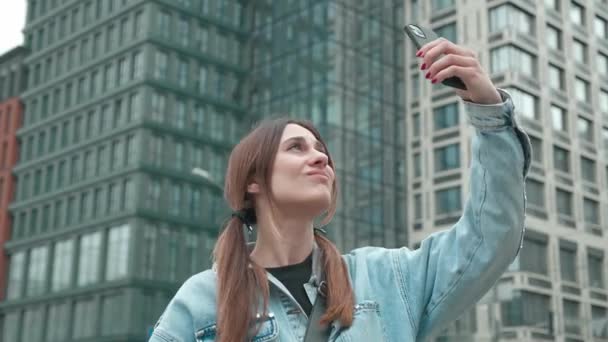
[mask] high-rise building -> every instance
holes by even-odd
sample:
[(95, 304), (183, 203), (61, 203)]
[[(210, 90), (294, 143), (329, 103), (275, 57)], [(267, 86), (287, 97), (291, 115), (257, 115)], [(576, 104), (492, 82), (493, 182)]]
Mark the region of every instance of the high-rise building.
[(342, 1), (256, 1), (253, 10), (254, 29), (252, 48), (251, 107), (255, 117), (265, 117), (279, 112), (311, 120), (320, 130), (333, 157), (340, 186), (339, 210), (328, 228), (329, 234), (343, 251), (366, 245), (393, 247), (405, 245), (407, 241), (403, 201), (405, 197), (404, 180), (404, 152), (403, 49), (404, 36), (401, 30), (403, 7), (402, 0), (348, 2)]
[[(606, 257), (608, 250), (608, 65), (608, 4), (604, 1), (509, 1), (407, 0), (405, 6), (408, 20), (434, 28), (442, 36), (474, 49), (497, 86), (505, 88), (513, 97), (519, 122), (529, 133), (534, 151), (531, 171), (527, 180), (527, 231), (519, 256), (479, 305), (446, 330), (438, 341), (487, 341), (508, 340), (531, 341), (606, 341), (608, 337), (608, 269)], [(460, 216), (470, 180), (467, 172), (472, 129), (468, 129), (462, 105), (451, 89), (425, 82), (410, 43), (406, 57), (408, 146), (408, 227), (411, 245), (415, 247), (425, 236), (437, 230), (448, 228)]]
[(16, 133), (21, 124), (23, 107), (19, 96), (26, 86), (27, 73), (23, 62), (27, 54), (27, 50), (22, 47), (17, 47), (0, 56), (0, 301), (5, 297), (6, 280), (8, 261), (3, 247), (10, 237), (11, 231), (11, 222), (8, 207), (13, 197), (15, 185), (15, 181), (11, 171), (17, 161), (18, 155), (18, 145)]
[[(17, 180), (16, 196), (9, 208), (13, 224), (11, 240), (4, 245), (10, 259), (6, 300), (0, 303), (3, 331), (0, 337), (3, 341), (68, 341), (83, 340), (146, 341), (151, 328), (181, 283), (190, 275), (207, 268), (221, 219), (226, 216), (220, 190), (228, 152), (241, 133), (239, 123), (248, 115), (244, 103), (248, 36), (246, 9), (238, 0), (207, 1), (131, 0), (29, 0), (24, 43), (30, 50), (25, 62), (30, 70), (27, 90), (22, 95), (24, 106), (23, 125), (17, 133), (21, 152), (13, 172)], [(205, 178), (192, 174), (193, 166), (205, 169), (210, 176)]]

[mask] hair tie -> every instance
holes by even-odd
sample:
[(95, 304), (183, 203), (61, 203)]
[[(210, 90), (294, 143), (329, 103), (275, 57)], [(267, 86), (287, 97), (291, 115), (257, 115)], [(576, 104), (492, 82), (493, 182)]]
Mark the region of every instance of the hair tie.
[(250, 233), (253, 231), (252, 223), (251, 223), (249, 218), (248, 217), (247, 209), (241, 209), (243, 210), (236, 211), (231, 214), (232, 217), (235, 217), (239, 219), (247, 228)]
[(327, 237), (327, 231), (325, 229), (321, 228), (316, 228), (312, 229), (318, 234), (322, 235), (326, 237)]

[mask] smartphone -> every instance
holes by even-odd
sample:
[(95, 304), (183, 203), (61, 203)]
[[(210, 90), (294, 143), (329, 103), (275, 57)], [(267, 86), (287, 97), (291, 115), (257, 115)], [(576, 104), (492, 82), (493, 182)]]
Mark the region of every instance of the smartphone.
[[(426, 28), (413, 24), (407, 24), (404, 28), (404, 30), (409, 37), (413, 42), (418, 50), (424, 45), (429, 42), (439, 38), (439, 37), (433, 30)], [(465, 90), (467, 89), (465, 84), (460, 78), (456, 77), (451, 77), (446, 79), (442, 83), (444, 85), (460, 89)]]

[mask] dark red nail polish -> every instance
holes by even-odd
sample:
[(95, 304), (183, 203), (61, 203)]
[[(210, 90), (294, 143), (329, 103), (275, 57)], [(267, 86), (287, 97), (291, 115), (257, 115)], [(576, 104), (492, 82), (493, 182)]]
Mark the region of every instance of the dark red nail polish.
[(420, 57), (422, 53), (423, 52), (419, 50), (418, 52), (417, 50), (416, 56), (419, 57)]
[(424, 62), (421, 66), (421, 70), (425, 70), (426, 69), (426, 65)]
[(430, 77), (430, 73), (431, 75), (430, 71), (426, 73), (428, 74), (425, 75), (425, 78), (429, 79)]
[(435, 79), (434, 77), (431, 82), (431, 83), (435, 84), (437, 81), (436, 77)]

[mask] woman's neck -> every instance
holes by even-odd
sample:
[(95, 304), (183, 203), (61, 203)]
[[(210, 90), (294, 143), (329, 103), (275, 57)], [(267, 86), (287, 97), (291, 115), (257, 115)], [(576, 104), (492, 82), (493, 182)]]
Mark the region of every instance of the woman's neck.
[(297, 219), (266, 219), (260, 216), (257, 223), (257, 240), (254, 248), (250, 255), (253, 260), (259, 265), (264, 268), (285, 266), (299, 263), (305, 260), (309, 256), (312, 251), (314, 243), (313, 221)]

